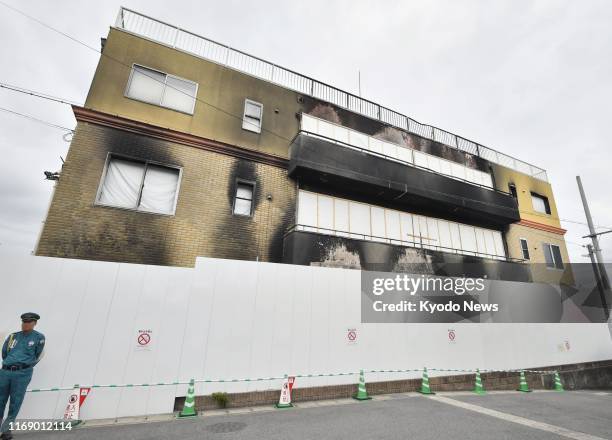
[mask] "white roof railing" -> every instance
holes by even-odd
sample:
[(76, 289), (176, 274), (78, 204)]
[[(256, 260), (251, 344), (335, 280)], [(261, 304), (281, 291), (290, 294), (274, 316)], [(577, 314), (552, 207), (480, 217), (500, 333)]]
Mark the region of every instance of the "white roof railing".
[(239, 71), (281, 86), (316, 98), (407, 131), (479, 157), (547, 182), (547, 174), (545, 170), (434, 126), (423, 124), (409, 117), (375, 103), (262, 59), (156, 19), (126, 8), (121, 7), (115, 24), (117, 28)]

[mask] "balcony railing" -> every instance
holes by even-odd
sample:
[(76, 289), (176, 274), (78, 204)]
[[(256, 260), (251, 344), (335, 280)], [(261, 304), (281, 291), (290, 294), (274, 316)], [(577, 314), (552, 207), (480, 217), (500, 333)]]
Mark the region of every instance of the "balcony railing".
[[(429, 154), (414, 150), (402, 145), (382, 140), (331, 122), (305, 114), (301, 114), (301, 133), (322, 138), (330, 142), (403, 164), (412, 167), (419, 168), (451, 178), (489, 189), (494, 190), (491, 174), (473, 169), (464, 165)], [(495, 190), (505, 194), (510, 194), (501, 190)]]
[(330, 103), (407, 131), (493, 162), (544, 181), (548, 181), (545, 170), (434, 126), (423, 124), (409, 117), (370, 101), (246, 53), (129, 9), (121, 7), (115, 26), (120, 29), (242, 72)]

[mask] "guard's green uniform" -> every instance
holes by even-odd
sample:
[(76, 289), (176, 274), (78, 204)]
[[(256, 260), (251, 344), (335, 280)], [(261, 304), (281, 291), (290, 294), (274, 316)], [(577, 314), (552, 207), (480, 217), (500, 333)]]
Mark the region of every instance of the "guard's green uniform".
[(0, 426), (0, 433), (9, 432), (10, 422), (14, 422), (23, 401), (27, 387), (32, 377), (33, 367), (40, 359), (44, 348), (45, 336), (38, 331), (32, 330), (26, 333), (21, 331), (9, 335), (2, 347), (2, 357), (3, 363), (0, 372), (0, 420), (1, 420), (6, 404), (10, 397), (8, 416)]

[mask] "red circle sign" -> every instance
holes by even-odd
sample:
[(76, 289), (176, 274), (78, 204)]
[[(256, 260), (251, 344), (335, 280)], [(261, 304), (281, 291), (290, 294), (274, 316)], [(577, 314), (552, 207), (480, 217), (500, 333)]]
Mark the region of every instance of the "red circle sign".
[(349, 341), (355, 341), (357, 336), (355, 331), (349, 331), (347, 335)]
[(456, 337), (455, 332), (451, 330), (450, 332), (449, 330), (448, 336), (450, 341), (454, 341), (455, 337)]
[(138, 344), (143, 346), (148, 344), (150, 341), (151, 337), (149, 334), (145, 333), (138, 335)]

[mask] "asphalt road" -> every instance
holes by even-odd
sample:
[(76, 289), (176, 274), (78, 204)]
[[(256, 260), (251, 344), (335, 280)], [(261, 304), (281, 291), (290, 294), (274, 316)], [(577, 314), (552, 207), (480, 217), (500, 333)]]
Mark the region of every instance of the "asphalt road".
[(201, 416), (196, 418), (95, 427), (81, 427), (70, 432), (54, 433), (15, 433), (15, 439), (154, 439), (236, 439), (240, 440), (281, 439), (349, 439), (353, 440), (390, 439), (456, 440), (461, 439), (572, 439), (583, 440), (612, 439), (612, 392), (568, 392), (562, 393), (546, 392), (516, 393), (492, 393), (482, 396), (471, 395), (467, 393), (444, 393), (433, 396), (406, 394), (376, 396), (374, 400), (359, 402), (350, 400), (312, 403), (306, 403), (293, 409), (256, 411), (244, 410), (239, 413)]

